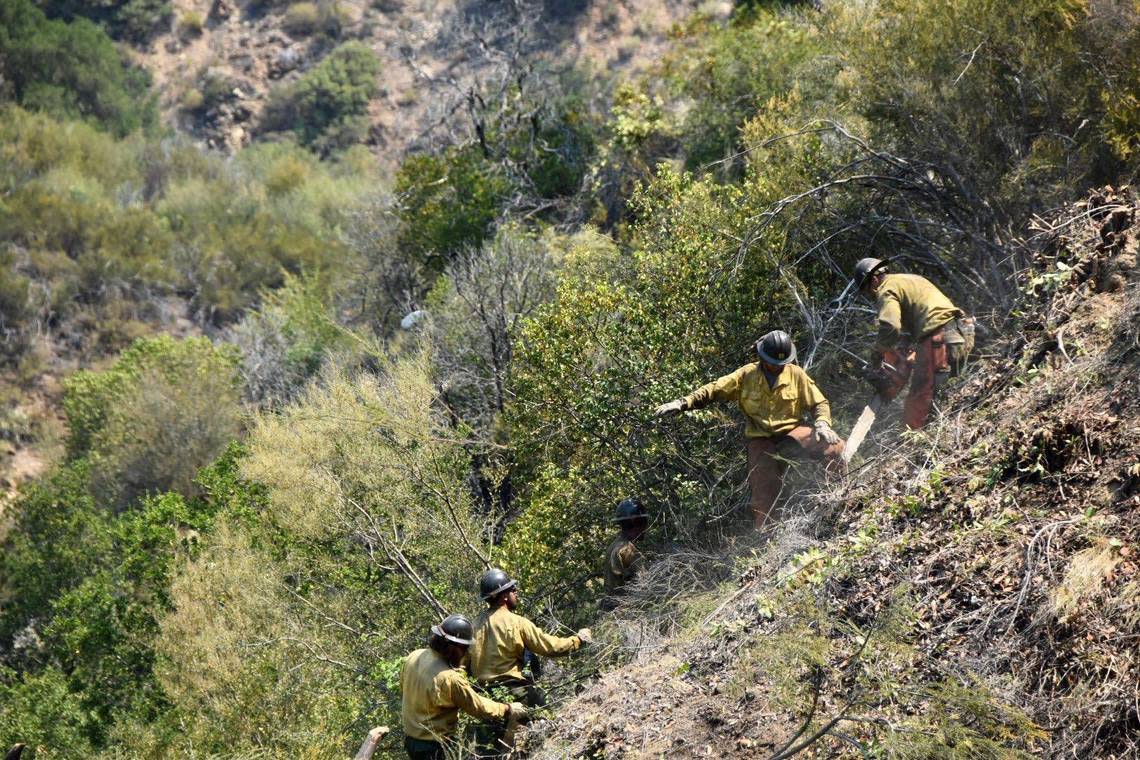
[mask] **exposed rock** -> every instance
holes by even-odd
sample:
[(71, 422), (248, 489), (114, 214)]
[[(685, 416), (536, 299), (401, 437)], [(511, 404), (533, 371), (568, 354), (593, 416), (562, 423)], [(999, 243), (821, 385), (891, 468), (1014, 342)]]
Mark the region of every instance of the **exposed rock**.
[(233, 0), (214, 0), (209, 12), (208, 17), (210, 21), (223, 21), (229, 19), (235, 12), (236, 6)]
[(295, 47), (287, 47), (279, 52), (274, 60), (271, 68), (270, 75), (275, 77), (279, 77), (297, 68), (302, 63), (302, 55)]

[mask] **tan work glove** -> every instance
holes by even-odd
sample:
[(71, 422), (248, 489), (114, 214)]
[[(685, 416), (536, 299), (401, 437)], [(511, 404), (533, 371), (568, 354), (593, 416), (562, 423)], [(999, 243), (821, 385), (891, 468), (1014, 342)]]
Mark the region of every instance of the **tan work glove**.
[(513, 749), (515, 741), (515, 735), (520, 724), (527, 719), (529, 712), (527, 707), (521, 703), (515, 702), (509, 704), (509, 712), (507, 718), (507, 725), (500, 740), (504, 748), (509, 751)]
[(661, 405), (656, 408), (654, 412), (654, 416), (669, 416), (677, 414), (683, 411), (684, 402), (680, 398)]
[(583, 644), (592, 644), (594, 640), (593, 639), (591, 630), (588, 628), (582, 628), (575, 634)]
[(827, 421), (823, 420), (817, 420), (814, 424), (814, 436), (817, 441), (829, 445), (833, 445), (839, 442), (840, 438)]

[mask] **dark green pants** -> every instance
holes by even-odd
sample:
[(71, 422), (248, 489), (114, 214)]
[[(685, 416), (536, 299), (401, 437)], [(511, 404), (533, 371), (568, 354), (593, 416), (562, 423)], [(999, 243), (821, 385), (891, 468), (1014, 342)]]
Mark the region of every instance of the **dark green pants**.
[(410, 737), (405, 737), (404, 745), (410, 760), (445, 760), (445, 752), (443, 747), (439, 742), (422, 740)]

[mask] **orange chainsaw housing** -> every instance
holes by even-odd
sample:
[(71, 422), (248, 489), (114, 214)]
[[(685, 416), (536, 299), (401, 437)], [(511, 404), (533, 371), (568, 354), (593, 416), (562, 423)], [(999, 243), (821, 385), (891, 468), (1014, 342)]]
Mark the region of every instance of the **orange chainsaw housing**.
[(901, 350), (889, 350), (881, 352), (881, 370), (883, 381), (878, 390), (880, 395), (886, 403), (893, 400), (905, 387), (910, 377), (911, 371), (916, 354), (913, 350), (905, 349)]

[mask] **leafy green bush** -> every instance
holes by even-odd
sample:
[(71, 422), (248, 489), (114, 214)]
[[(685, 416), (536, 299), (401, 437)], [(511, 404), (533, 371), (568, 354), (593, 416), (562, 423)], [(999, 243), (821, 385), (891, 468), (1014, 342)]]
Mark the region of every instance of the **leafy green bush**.
[(157, 124), (155, 100), (149, 92), (150, 78), (144, 70), (130, 66), (103, 31), (86, 19), (77, 19), (70, 23), (49, 19), (29, 0), (1, 0), (0, 5), (0, 65), (6, 73), (0, 88), (0, 97), (6, 95), (30, 110), (42, 110), (59, 117), (89, 119), (115, 134), (123, 135), (141, 128), (148, 129)]
[(204, 29), (205, 24), (205, 20), (199, 12), (192, 10), (181, 15), (178, 21), (178, 30), (180, 35), (185, 41), (201, 35)]
[(485, 239), (509, 188), (509, 183), (498, 167), (484, 159), (475, 145), (464, 148), (453, 148), (441, 155), (415, 155), (404, 160), (397, 174), (395, 188), (400, 200), (399, 211), (401, 224), (400, 243), (402, 248), (431, 266), (441, 268), (450, 256), (467, 246), (477, 246)]
[(168, 24), (173, 15), (170, 0), (102, 0), (98, 2), (86, 2), (82, 0), (46, 0), (40, 5), (50, 17), (61, 17), (68, 20), (79, 17), (93, 21), (106, 29), (112, 37), (137, 43), (144, 43)]
[[(729, 513), (737, 501), (745, 463), (737, 421), (713, 411), (703, 418), (682, 419), (680, 432), (650, 420), (651, 409), (749, 361), (751, 340), (777, 325), (796, 334), (796, 323), (787, 317), (791, 296), (774, 276), (779, 259), (758, 251), (733, 268), (731, 277), (724, 271), (725, 241), (744, 230), (751, 198), (741, 189), (664, 171), (635, 201), (640, 224), (634, 229), (635, 253), (604, 268), (575, 266), (560, 279), (557, 297), (522, 326), (509, 393), (514, 399), (507, 411), (523, 514), (507, 528), (502, 551), (534, 588), (553, 588), (595, 570), (607, 525), (606, 516), (618, 500), (634, 493), (654, 504), (669, 535), (692, 536), (711, 514)], [(582, 587), (571, 593), (590, 594)]]
[[(780, 3), (758, 3), (751, 13), (724, 27), (699, 14), (684, 29), (684, 42), (667, 57), (663, 69), (671, 100), (683, 102), (689, 106), (676, 126), (687, 165), (692, 169), (723, 160), (720, 170), (740, 168), (740, 155), (740, 126), (763, 109), (770, 98), (783, 94), (792, 87), (809, 87), (818, 75), (806, 65), (821, 51), (820, 35), (814, 24), (798, 15), (762, 8)], [(833, 72), (824, 68), (826, 86), (833, 87)], [(803, 13), (815, 14), (814, 9), (806, 8)]]
[(91, 486), (100, 502), (122, 508), (146, 492), (174, 490), (189, 493), (196, 470), (209, 462), (237, 435), (240, 423), (238, 360), (233, 351), (216, 348), (206, 339), (175, 340), (167, 336), (136, 341), (106, 372), (80, 371), (66, 380), (64, 406), (72, 433), (67, 444), (70, 457), (89, 457), (92, 463)]
[[(949, 4), (928, 0), (883, 0), (865, 9), (836, 9), (832, 29), (850, 72), (851, 90), (845, 97), (867, 118), (873, 137), (914, 161), (926, 162), (949, 183), (959, 183), (963, 195), (989, 199), (989, 208), (978, 206), (974, 211), (1000, 225), (1022, 218), (1059, 193), (1070, 193), (1074, 181), (1087, 174), (1101, 138), (1097, 130), (1080, 127), (1085, 118), (1100, 119), (1101, 106), (1096, 101), (1095, 71), (1082, 60), (1080, 28), (1086, 15), (1086, 4), (1080, 0), (1031, 0), (1001, 4), (978, 0)], [(1069, 142), (1060, 160), (1040, 160), (1053, 135)]]
[[(91, 757), (94, 753), (88, 735), (92, 727), (92, 717), (86, 712), (79, 697), (71, 691), (67, 677), (56, 668), (49, 668), (40, 673), (19, 672), (0, 666), (0, 745), (8, 747), (18, 742), (26, 743), (29, 756), (34, 752), (36, 757)], [(38, 747), (50, 748), (46, 753), (35, 752)]]
[(34, 742), (42, 735), (51, 754), (91, 753), (89, 745), (104, 746), (117, 725), (132, 721), (151, 722), (169, 706), (153, 674), (158, 619), (169, 609), (171, 579), (180, 559), (192, 557), (223, 505), (245, 510), (257, 497), (257, 488), (243, 487), (236, 478), (240, 449), (233, 447), (198, 476), (203, 498), (187, 500), (173, 493), (149, 498), (136, 509), (114, 517), (91, 499), (86, 485), (90, 469), (84, 462), (64, 466), (47, 482), (33, 489), (15, 505), (15, 526), (0, 556), (5, 592), (18, 601), (0, 611), (0, 637), (25, 643), (7, 649), (3, 659), (24, 671), (18, 680), (0, 664), (0, 742)]
[(62, 591), (72, 587), (90, 574), (111, 548), (106, 511), (98, 509), (88, 489), (90, 469), (86, 462), (77, 462), (57, 469), (41, 483), (28, 490), (12, 508), (13, 526), (0, 553), (0, 570), (6, 602), (0, 617), (0, 639), (6, 642), (32, 618), (46, 615), (54, 598)]
[(377, 91), (376, 77), (380, 69), (379, 62), (372, 50), (362, 43), (350, 42), (339, 46), (316, 66), (291, 85), (277, 88), (272, 95), (268, 110), (266, 127), (293, 131), (305, 145), (312, 145), (323, 137), (327, 139), (339, 131), (352, 127), (356, 118), (364, 114), (371, 99)]
[(349, 349), (353, 342), (349, 333), (338, 325), (331, 310), (326, 304), (328, 297), (327, 284), (316, 277), (299, 278), (288, 276), (281, 288), (265, 293), (262, 303), (230, 330), (229, 339), (242, 353), (242, 370), (247, 398), (254, 402), (272, 405), (289, 401), (322, 366), (329, 355)]
[(298, 2), (290, 5), (282, 22), (283, 26), (290, 34), (298, 36), (311, 34), (315, 31), (320, 20), (320, 14), (316, 2)]

